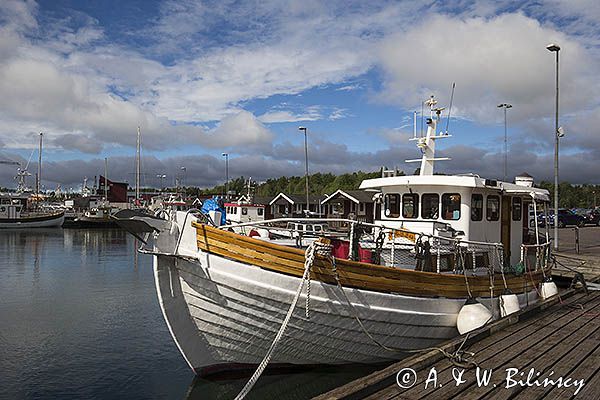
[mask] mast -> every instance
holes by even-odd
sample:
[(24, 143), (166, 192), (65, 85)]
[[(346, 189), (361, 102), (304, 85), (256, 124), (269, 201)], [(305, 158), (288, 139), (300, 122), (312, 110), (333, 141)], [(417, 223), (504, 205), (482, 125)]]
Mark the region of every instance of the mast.
[(140, 160), (140, 155), (141, 135), (140, 128), (138, 125), (137, 130), (137, 134), (136, 157), (136, 188), (135, 197), (136, 203), (139, 199), (140, 195), (140, 177), (141, 173)]
[(451, 137), (451, 135), (445, 134), (437, 135), (437, 124), (440, 120), (441, 111), (445, 108), (434, 108), (437, 102), (432, 95), (424, 104), (430, 106), (430, 116), (426, 121), (427, 127), (428, 125), (426, 136), (408, 140), (417, 140), (417, 147), (422, 151), (422, 158), (416, 159), (406, 160), (406, 162), (420, 162), (420, 176), (433, 175), (435, 161), (441, 161), (450, 160), (450, 158), (444, 157), (435, 158), (435, 140), (445, 138)]
[(108, 176), (107, 178), (108, 170), (108, 158), (105, 157), (105, 161), (104, 182), (104, 197), (106, 202), (108, 202)]
[(42, 154), (43, 138), (43, 134), (41, 131), (39, 134), (39, 144), (38, 165), (38, 171), (37, 175), (36, 194), (39, 195), (41, 190), (42, 168)]

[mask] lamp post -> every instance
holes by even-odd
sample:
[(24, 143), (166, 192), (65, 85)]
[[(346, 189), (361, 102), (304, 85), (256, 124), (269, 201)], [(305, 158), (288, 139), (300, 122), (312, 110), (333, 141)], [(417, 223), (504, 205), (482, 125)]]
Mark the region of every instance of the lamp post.
[(559, 183), (559, 128), (558, 124), (559, 112), (559, 55), (560, 47), (557, 45), (552, 43), (545, 47), (548, 51), (556, 53), (556, 88), (555, 111), (555, 129), (554, 133), (555, 139), (554, 164), (554, 249), (558, 250), (559, 246), (558, 237), (558, 215), (559, 199), (558, 201), (559, 191), (558, 187)]
[(228, 166), (229, 154), (227, 153), (222, 153), (222, 156), (225, 157), (226, 169), (226, 176), (225, 193), (225, 197), (227, 200), (228, 196), (228, 192), (229, 178)]
[(309, 200), (309, 178), (308, 173), (309, 175), (308, 164), (307, 142), (307, 128), (305, 127), (298, 127), (299, 131), (303, 131), (304, 132), (304, 136), (305, 158), (305, 180), (306, 202), (306, 206), (308, 211), (310, 211)]
[(507, 182), (507, 156), (508, 152), (507, 141), (507, 110), (508, 108), (512, 108), (512, 105), (507, 103), (502, 103), (497, 106), (499, 108), (503, 108), (504, 110), (504, 182)]

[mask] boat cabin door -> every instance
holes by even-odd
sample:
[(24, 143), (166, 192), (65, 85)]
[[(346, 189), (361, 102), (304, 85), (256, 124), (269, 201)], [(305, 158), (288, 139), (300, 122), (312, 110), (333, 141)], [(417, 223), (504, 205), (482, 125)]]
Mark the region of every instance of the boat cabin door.
[(511, 238), (511, 196), (502, 196), (501, 215), (501, 243), (503, 244), (504, 252), (504, 260), (510, 260)]

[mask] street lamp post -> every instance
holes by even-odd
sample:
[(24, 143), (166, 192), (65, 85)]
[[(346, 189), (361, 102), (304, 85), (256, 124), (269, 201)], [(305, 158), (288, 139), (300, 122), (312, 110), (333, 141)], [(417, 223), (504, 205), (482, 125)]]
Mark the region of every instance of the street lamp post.
[(305, 180), (306, 202), (306, 206), (308, 211), (310, 211), (309, 200), (309, 177), (308, 162), (307, 141), (307, 128), (305, 127), (298, 127), (299, 131), (303, 131), (304, 132), (304, 136), (305, 158)]
[(499, 108), (503, 108), (504, 110), (504, 182), (507, 182), (507, 160), (508, 156), (507, 137), (507, 110), (508, 108), (512, 108), (512, 105), (507, 103), (503, 103), (496, 106)]
[(550, 52), (554, 52), (556, 55), (556, 88), (555, 111), (555, 129), (554, 133), (555, 139), (554, 164), (554, 249), (558, 250), (559, 246), (558, 237), (558, 227), (559, 187), (558, 189), (559, 181), (559, 128), (558, 124), (559, 114), (559, 54), (560, 48), (558, 45), (551, 43), (546, 47)]
[(222, 153), (222, 156), (225, 157), (226, 167), (226, 175), (225, 194), (225, 198), (228, 199), (228, 195), (229, 177), (228, 166), (229, 154), (227, 153)]

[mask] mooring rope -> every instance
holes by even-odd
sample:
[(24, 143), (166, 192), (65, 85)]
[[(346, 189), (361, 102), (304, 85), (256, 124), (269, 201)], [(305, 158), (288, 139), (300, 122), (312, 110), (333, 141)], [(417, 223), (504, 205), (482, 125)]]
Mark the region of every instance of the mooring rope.
[(354, 306), (348, 298), (340, 281), (335, 259), (330, 253), (329, 257), (332, 264), (332, 270), (338, 287), (343, 296), (344, 299), (348, 306), (353, 317), (357, 322), (367, 337), (378, 346), (387, 351), (397, 353), (418, 353), (432, 351), (438, 351), (447, 358), (455, 366), (463, 368), (468, 368), (479, 365), (474, 359), (475, 353), (464, 351), (462, 349), (469, 337), (470, 333), (468, 333), (459, 347), (453, 354), (439, 347), (430, 347), (422, 349), (408, 349), (388, 346), (382, 343), (373, 336), (364, 325), (357, 312)]
[[(310, 279), (310, 273), (316, 254), (318, 254), (330, 245), (318, 241), (314, 241), (306, 248), (305, 256), (304, 273), (295, 295), (278, 332), (270, 346), (266, 354), (254, 373), (244, 387), (236, 397), (235, 400), (242, 400), (252, 389), (266, 368), (272, 357), (274, 352), (283, 336), (284, 333), (287, 328), (294, 310), (301, 295), (304, 283)], [(308, 317), (309, 304), (307, 295), (306, 312)]]

